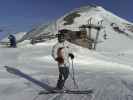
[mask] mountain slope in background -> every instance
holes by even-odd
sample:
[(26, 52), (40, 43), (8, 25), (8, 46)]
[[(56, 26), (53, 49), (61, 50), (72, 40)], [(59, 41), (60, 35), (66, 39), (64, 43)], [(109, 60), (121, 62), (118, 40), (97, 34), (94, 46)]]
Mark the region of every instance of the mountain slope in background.
[[(92, 18), (92, 19), (91, 23), (97, 26), (100, 24), (97, 23), (102, 22), (101, 24), (103, 28), (100, 30), (99, 35), (98, 41), (101, 41), (97, 44), (96, 49), (96, 51), (101, 53), (103, 55), (109, 57), (108, 59), (110, 62), (110, 58), (117, 62), (121, 63), (125, 63), (131, 65), (132, 65), (133, 49), (132, 42), (133, 44), (133, 24), (119, 17), (105, 9), (100, 6), (94, 6), (90, 5), (88, 6), (87, 6), (75, 9), (68, 13), (63, 16), (54, 22), (51, 23), (47, 25), (44, 24), (37, 27), (32, 30), (25, 35), (24, 36), (22, 39), (22, 40), (35, 38), (40, 36), (42, 35), (51, 37), (58, 33), (58, 30), (63, 29), (67, 29), (73, 31), (79, 31), (80, 29), (79, 27), (83, 25), (85, 25), (89, 23), (90, 18)], [(97, 30), (93, 29), (91, 29), (92, 37), (94, 39), (96, 38)], [(87, 30), (87, 34), (89, 34), (89, 30)], [(129, 58), (130, 56), (130, 60)]]
[[(121, 18), (110, 12), (99, 6), (89, 6), (91, 5), (87, 6), (72, 10), (72, 11), (66, 14), (60, 18), (55, 22), (53, 22), (48, 25), (41, 25), (27, 33), (23, 38), (23, 40), (25, 39), (29, 39), (34, 37), (38, 37), (40, 35), (45, 34), (50, 35), (54, 34), (53, 35), (57, 34), (58, 30), (63, 29), (67, 29), (73, 31), (77, 31), (81, 30), (79, 28), (80, 26), (88, 24), (89, 19), (92, 18), (91, 23), (97, 26), (99, 25), (99, 22), (103, 22), (100, 24), (104, 27), (100, 30), (100, 34), (98, 40), (102, 42), (98, 43), (97, 48), (98, 51), (117, 51), (129, 49), (133, 49), (132, 47), (133, 37), (133, 33), (132, 28), (133, 24)], [(93, 40), (94, 39), (96, 38), (97, 30), (93, 29), (91, 30), (92, 36)], [(89, 32), (86, 33), (89, 34)], [(105, 36), (106, 34), (106, 38)], [(112, 45), (114, 46), (111, 46)]]

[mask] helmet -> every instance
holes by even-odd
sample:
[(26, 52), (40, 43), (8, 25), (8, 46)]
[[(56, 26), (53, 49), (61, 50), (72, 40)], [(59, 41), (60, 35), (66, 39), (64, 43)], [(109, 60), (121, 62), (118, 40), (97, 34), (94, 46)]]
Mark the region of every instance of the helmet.
[(57, 32), (61, 33), (67, 33), (71, 30), (66, 29), (62, 29)]

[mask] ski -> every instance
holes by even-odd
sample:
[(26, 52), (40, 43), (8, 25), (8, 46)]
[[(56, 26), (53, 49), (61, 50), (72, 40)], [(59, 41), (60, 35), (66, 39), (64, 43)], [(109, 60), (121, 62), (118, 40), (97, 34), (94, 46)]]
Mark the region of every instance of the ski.
[(35, 84), (39, 86), (47, 91), (52, 92), (53, 91), (53, 87), (49, 86), (49, 85), (34, 78), (33, 78), (27, 74), (26, 74), (18, 69), (11, 67), (7, 66), (3, 66), (6, 68), (7, 72), (9, 72), (10, 73), (18, 76), (28, 80), (29, 81), (30, 81)]
[(39, 92), (39, 95), (46, 94), (55, 94), (59, 93), (62, 94), (60, 93), (71, 94), (92, 94), (93, 92), (93, 90), (89, 89), (91, 90), (53, 90), (52, 92), (48, 91), (43, 91)]

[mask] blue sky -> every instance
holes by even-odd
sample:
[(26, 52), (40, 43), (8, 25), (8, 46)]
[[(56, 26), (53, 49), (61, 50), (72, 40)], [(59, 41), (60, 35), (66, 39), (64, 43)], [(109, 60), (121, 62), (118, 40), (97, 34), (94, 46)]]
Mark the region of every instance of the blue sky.
[(133, 1), (131, 0), (0, 0), (0, 29), (3, 29), (4, 31), (0, 33), (0, 37), (2, 37), (4, 33), (12, 32), (27, 31), (31, 29), (34, 26), (41, 23), (46, 23), (55, 20), (61, 16), (75, 8), (77, 8), (81, 6), (90, 5), (88, 4), (94, 3), (100, 5), (106, 9), (116, 14), (121, 17), (133, 22), (133, 16), (132, 12), (133, 6)]

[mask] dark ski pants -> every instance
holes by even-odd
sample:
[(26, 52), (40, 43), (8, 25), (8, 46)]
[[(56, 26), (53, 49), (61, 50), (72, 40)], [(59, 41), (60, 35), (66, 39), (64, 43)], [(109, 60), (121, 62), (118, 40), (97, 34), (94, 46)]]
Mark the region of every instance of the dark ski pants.
[(56, 88), (58, 89), (62, 89), (64, 86), (65, 82), (69, 75), (69, 67), (59, 67), (59, 77)]
[(12, 40), (10, 42), (10, 47), (16, 48), (16, 42)]

